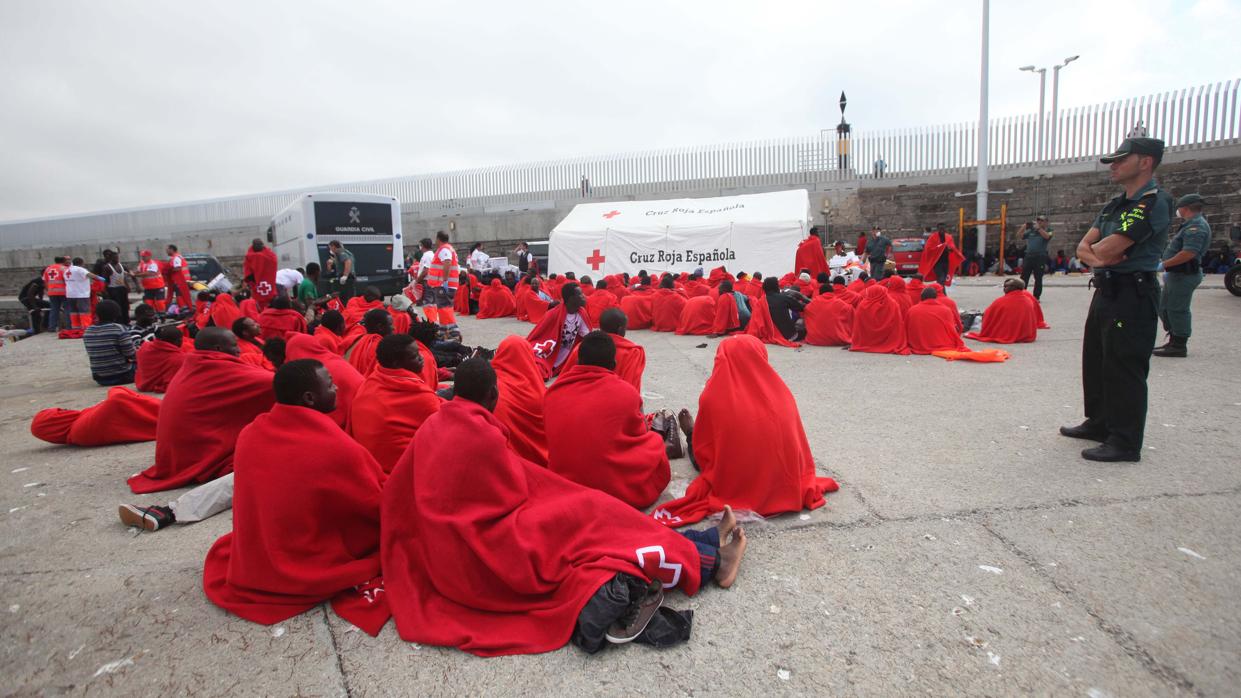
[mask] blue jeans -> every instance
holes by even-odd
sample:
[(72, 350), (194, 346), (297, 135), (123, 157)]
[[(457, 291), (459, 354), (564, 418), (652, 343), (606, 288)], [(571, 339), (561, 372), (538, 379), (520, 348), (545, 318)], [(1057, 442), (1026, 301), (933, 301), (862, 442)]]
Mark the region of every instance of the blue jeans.
[(64, 302), (66, 297), (62, 295), (49, 295), (47, 298), (50, 304), (48, 325), (46, 329), (50, 331), (55, 331), (63, 327), (68, 327), (69, 323), (61, 321), (61, 316), (67, 313)]

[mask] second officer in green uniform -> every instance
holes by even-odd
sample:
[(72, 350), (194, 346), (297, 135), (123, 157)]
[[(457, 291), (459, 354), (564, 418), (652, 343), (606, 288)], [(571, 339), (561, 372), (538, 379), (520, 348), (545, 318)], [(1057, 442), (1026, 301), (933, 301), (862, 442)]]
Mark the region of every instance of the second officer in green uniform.
[(1187, 340), (1191, 334), (1191, 314), (1190, 307), (1193, 294), (1203, 279), (1201, 260), (1211, 242), (1211, 230), (1203, 214), (1205, 200), (1198, 193), (1183, 195), (1176, 203), (1177, 214), (1184, 222), (1163, 252), (1163, 264), (1166, 275), (1165, 284), (1160, 298), (1159, 317), (1170, 341), (1152, 351), (1152, 355), (1162, 357), (1187, 357)]

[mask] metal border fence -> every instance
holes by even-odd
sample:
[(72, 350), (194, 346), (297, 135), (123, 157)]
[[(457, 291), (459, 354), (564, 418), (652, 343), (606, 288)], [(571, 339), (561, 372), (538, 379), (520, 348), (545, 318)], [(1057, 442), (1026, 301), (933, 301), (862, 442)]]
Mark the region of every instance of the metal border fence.
[[(170, 236), (180, 232), (212, 230), (264, 222), (296, 196), (309, 191), (337, 191), (382, 194), (399, 198), (405, 211), (440, 213), (509, 208), (521, 203), (659, 195), (702, 189), (808, 185), (875, 177), (896, 178), (968, 171), (977, 166), (977, 123), (964, 122), (930, 127), (854, 133), (843, 149), (833, 130), (816, 136), (755, 141), (529, 163), (297, 189), (200, 201), (0, 223), (0, 248), (7, 249), (100, 241), (120, 241)], [(993, 170), (1090, 160), (1110, 151), (1134, 129), (1165, 140), (1170, 152), (1241, 143), (1240, 79), (1140, 97), (1068, 109), (1043, 123), (1050, 136), (1045, 153), (1037, 152), (1038, 114), (993, 119), (990, 124), (990, 166)]]

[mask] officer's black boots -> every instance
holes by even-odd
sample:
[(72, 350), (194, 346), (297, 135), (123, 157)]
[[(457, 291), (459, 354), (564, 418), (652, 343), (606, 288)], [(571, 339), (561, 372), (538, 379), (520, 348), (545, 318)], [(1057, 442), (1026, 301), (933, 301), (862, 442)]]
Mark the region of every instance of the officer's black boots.
[(1101, 462), (1138, 462), (1142, 459), (1139, 451), (1130, 451), (1110, 443), (1104, 443), (1097, 446), (1083, 450), (1081, 454), (1084, 459)]
[(1187, 337), (1179, 337), (1174, 335), (1170, 335), (1169, 342), (1164, 345), (1157, 348), (1152, 351), (1152, 356), (1182, 358), (1187, 356)]
[(1098, 441), (1102, 442), (1107, 440), (1108, 434), (1106, 427), (1101, 424), (1092, 422), (1088, 420), (1077, 426), (1062, 426), (1059, 430), (1062, 435), (1073, 438)]

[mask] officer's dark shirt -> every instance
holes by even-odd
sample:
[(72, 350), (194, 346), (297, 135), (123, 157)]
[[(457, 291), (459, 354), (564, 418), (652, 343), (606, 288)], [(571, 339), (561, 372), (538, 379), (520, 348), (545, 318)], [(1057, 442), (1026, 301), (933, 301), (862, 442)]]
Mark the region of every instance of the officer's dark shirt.
[(1123, 273), (1155, 271), (1162, 258), (1160, 254), (1167, 243), (1171, 218), (1172, 196), (1159, 188), (1153, 178), (1131, 200), (1123, 192), (1107, 204), (1096, 218), (1092, 226), (1100, 230), (1102, 240), (1113, 234), (1124, 235), (1135, 242), (1125, 252), (1125, 259), (1108, 267), (1097, 267), (1096, 271), (1104, 270)]
[(795, 322), (792, 315), (793, 312), (800, 312), (803, 308), (801, 303), (789, 296), (781, 293), (765, 294), (768, 305), (773, 322), (780, 333), (787, 339), (793, 338), (796, 333)]
[(1046, 256), (1048, 253), (1048, 246), (1051, 239), (1044, 239), (1037, 228), (1031, 228), (1023, 233), (1023, 239), (1025, 240), (1026, 250), (1025, 252), (1027, 256), (1034, 256), (1039, 255)]
[(1211, 238), (1211, 229), (1203, 216), (1199, 214), (1190, 218), (1181, 225), (1178, 231), (1171, 239), (1161, 255), (1164, 260), (1169, 259), (1179, 252), (1184, 250), (1194, 252), (1196, 256), (1196, 260), (1200, 263), (1209, 246)]
[(892, 246), (891, 240), (881, 234), (873, 238), (868, 244), (868, 248), (870, 257), (887, 259), (888, 255)]

